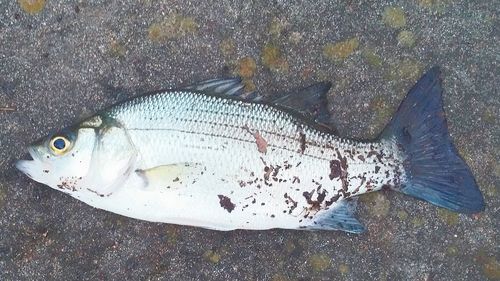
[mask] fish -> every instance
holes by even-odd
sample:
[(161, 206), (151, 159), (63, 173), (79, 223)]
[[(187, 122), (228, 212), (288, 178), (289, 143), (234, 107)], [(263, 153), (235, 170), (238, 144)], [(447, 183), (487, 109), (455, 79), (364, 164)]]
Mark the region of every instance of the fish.
[(131, 98), (106, 108), (76, 124), (40, 139), (27, 148), (32, 159), (18, 161), (15, 166), (28, 177), (96, 208), (139, 220), (191, 226), (223, 231), (239, 229), (256, 230), (274, 229), (323, 230), (338, 230), (356, 234), (364, 232), (365, 228), (355, 215), (356, 199), (359, 195), (384, 189), (396, 191), (458, 213), (473, 214), (485, 210), (484, 199), (471, 171), (456, 149), (449, 134), (443, 105), (441, 72), (438, 66), (429, 69), (410, 90), (395, 114), (378, 137), (372, 140), (354, 140), (339, 136), (332, 122), (326, 98), (332, 84), (323, 82), (298, 90), (267, 97), (255, 92), (246, 94), (240, 78), (213, 79), (174, 89), (162, 90)]

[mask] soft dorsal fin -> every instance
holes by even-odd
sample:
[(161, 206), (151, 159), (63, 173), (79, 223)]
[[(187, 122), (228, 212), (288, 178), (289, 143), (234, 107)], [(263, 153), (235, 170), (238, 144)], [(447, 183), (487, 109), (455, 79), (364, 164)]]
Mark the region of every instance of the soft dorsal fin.
[(354, 217), (353, 212), (354, 208), (349, 201), (344, 200), (338, 202), (336, 206), (332, 210), (327, 212), (321, 217), (317, 220), (315, 224), (309, 226), (305, 229), (316, 230), (339, 230), (347, 232), (359, 234), (365, 231), (364, 226)]
[(245, 93), (243, 84), (241, 78), (223, 78), (221, 79), (212, 79), (198, 82), (195, 84), (184, 87), (183, 89), (187, 89), (196, 90), (208, 94), (215, 95), (230, 96), (230, 97), (253, 102), (260, 101), (268, 102), (280, 106), (297, 113), (310, 117), (319, 124), (327, 128), (331, 131), (336, 132), (330, 121), (330, 115), (327, 106), (327, 100), (326, 96), (332, 84), (328, 82), (320, 82), (299, 90), (279, 95), (277, 98), (265, 98), (256, 92)]
[(311, 117), (318, 123), (329, 128), (330, 130), (335, 131), (336, 130), (330, 121), (330, 115), (327, 104), (327, 94), (331, 86), (331, 82), (320, 82), (294, 92), (284, 94), (280, 97), (273, 99), (271, 102), (285, 107), (292, 110)]

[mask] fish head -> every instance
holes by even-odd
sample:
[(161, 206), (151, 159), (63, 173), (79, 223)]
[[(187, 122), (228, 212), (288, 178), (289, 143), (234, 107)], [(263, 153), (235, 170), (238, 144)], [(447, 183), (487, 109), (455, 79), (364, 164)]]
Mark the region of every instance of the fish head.
[(36, 181), (44, 184), (67, 192), (78, 189), (84, 177), (88, 174), (96, 141), (96, 133), (94, 129), (90, 128), (79, 128), (75, 129), (66, 129), (39, 140), (29, 146), (28, 151), (33, 160), (19, 160), (16, 164), (17, 168), (29, 177)]
[(19, 160), (16, 164), (17, 169), (36, 181), (78, 198), (82, 193), (102, 196), (107, 195), (114, 191), (123, 183), (133, 170), (137, 154), (125, 129), (115, 125), (110, 125), (100, 122), (96, 124), (86, 121), (78, 125), (47, 136), (29, 146), (28, 151), (33, 160)]

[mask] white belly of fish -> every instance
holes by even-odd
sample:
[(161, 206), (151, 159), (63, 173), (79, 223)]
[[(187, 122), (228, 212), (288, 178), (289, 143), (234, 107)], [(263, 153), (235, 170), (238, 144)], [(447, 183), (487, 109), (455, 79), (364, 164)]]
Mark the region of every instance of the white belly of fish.
[(159, 104), (157, 99), (152, 107), (147, 103), (127, 105), (112, 114), (126, 129), (139, 154), (134, 171), (121, 187), (111, 194), (100, 197), (80, 194), (78, 198), (92, 206), (142, 220), (197, 226), (218, 230), (287, 228), (292, 229), (305, 228), (318, 223), (341, 203), (346, 198), (379, 189), (385, 184), (391, 184), (394, 177), (393, 158), (391, 143), (379, 144), (351, 143), (341, 142), (333, 136), (308, 127), (285, 113), (274, 108), (260, 104), (245, 104), (240, 101), (226, 100), (221, 104), (219, 98), (192, 96), (187, 93), (164, 95)]

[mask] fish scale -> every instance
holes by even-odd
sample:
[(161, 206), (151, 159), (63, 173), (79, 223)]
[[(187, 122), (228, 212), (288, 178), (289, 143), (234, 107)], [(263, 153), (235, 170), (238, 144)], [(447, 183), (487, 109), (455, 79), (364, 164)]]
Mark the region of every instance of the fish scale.
[[(194, 92), (168, 92), (137, 99), (113, 109), (109, 115), (126, 129), (144, 161), (136, 168), (145, 169), (169, 163), (198, 163), (207, 167), (207, 172), (188, 183), (195, 194), (201, 188), (206, 204), (212, 209), (222, 209), (218, 196), (222, 195), (235, 205), (234, 210), (219, 213), (219, 218), (226, 217), (231, 220), (234, 228), (261, 228), (265, 220), (269, 220), (268, 225), (278, 225), (285, 228), (305, 227), (314, 222), (314, 218), (335, 207), (337, 200), (380, 188), (394, 177), (394, 169), (383, 163), (373, 155), (369, 156), (370, 151), (380, 154), (383, 147), (379, 144), (358, 144), (342, 141), (334, 136), (310, 127), (287, 113), (268, 105), (204, 95)], [(348, 185), (344, 187), (339, 177), (331, 178), (331, 161), (339, 161), (346, 156), (346, 178)], [(266, 142), (266, 153), (259, 152), (256, 143), (255, 132)], [(390, 176), (374, 173), (376, 165)], [(301, 134), (304, 134), (305, 150), (301, 149)], [(394, 162), (394, 157), (391, 153), (386, 158)], [(295, 207), (291, 210), (290, 201), (296, 202)], [(271, 170), (266, 180), (266, 169)], [(249, 220), (247, 213), (256, 219)], [(365, 184), (372, 181), (372, 187)], [(234, 220), (239, 217), (244, 219)]]
[(460, 157), (449, 136), (443, 108), (441, 82), (438, 68), (431, 68), (410, 91), (395, 115), (378, 138), (370, 142), (344, 139), (336, 135), (331, 123), (325, 96), (332, 85), (323, 82), (267, 100), (256, 93), (244, 94), (240, 79), (211, 79), (177, 90), (168, 90), (137, 97), (110, 107), (83, 121), (35, 143), (28, 150), (33, 160), (19, 160), (15, 166), (31, 178), (95, 207), (126, 216), (143, 220), (195, 226), (218, 230), (283, 228), (288, 229), (333, 230), (361, 233), (365, 229), (354, 216), (351, 198), (386, 187), (456, 212), (472, 213), (484, 210), (484, 200), (467, 165)]

